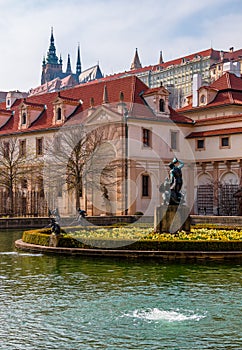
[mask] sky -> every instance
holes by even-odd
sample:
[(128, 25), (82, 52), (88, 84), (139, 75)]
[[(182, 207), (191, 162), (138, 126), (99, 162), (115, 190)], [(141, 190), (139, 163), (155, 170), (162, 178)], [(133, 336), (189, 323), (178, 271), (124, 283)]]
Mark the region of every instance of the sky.
[(242, 0), (236, 0), (168, 0), (71, 0), (0, 0), (0, 91), (7, 91), (14, 90), (27, 91), (40, 85), (42, 60), (47, 53), (50, 41), (51, 27), (53, 28), (57, 57), (62, 56), (64, 70), (66, 69), (67, 55), (71, 57), (72, 70), (75, 71), (78, 42), (80, 44), (82, 71), (98, 63), (104, 75), (108, 75), (124, 71), (129, 69), (137, 47), (142, 66), (146, 66), (158, 63), (160, 50), (162, 50), (164, 62), (193, 53), (212, 48), (225, 51), (232, 47), (236, 50), (242, 48)]

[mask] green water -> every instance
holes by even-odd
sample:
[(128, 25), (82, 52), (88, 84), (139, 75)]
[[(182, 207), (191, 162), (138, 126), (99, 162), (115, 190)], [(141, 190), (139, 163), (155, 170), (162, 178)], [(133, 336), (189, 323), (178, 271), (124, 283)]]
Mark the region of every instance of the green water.
[(21, 252), (14, 249), (13, 242), (22, 235), (17, 232), (5, 232), (0, 232), (0, 349), (8, 350), (67, 349), (113, 349), (190, 349), (242, 349), (242, 322), (241, 318), (242, 302), (242, 266), (237, 263), (167, 263), (155, 261), (85, 259), (80, 257), (64, 257)]

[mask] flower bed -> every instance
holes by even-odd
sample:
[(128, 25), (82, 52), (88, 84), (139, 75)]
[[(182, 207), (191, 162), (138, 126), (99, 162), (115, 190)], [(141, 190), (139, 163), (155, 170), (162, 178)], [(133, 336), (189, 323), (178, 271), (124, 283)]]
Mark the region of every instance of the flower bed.
[[(153, 228), (129, 227), (107, 228), (73, 228), (68, 230), (68, 233), (62, 233), (58, 242), (58, 247), (81, 248), (88, 248), (97, 247), (101, 249), (106, 249), (109, 247), (115, 246), (122, 250), (129, 249), (138, 250), (187, 251), (242, 251), (242, 230), (223, 230), (199, 228), (192, 228), (190, 234), (182, 231), (175, 234), (166, 233), (162, 234), (154, 234)], [(22, 238), (23, 242), (33, 244), (45, 246), (49, 246), (50, 242), (50, 238), (51, 230), (46, 228), (41, 230), (24, 231)]]

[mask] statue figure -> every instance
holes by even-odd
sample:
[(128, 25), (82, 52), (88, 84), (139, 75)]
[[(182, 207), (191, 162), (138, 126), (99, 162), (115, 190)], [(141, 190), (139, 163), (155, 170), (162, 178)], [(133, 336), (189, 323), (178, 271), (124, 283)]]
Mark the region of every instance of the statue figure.
[(170, 175), (168, 179), (167, 177), (165, 181), (162, 185), (161, 183), (160, 189), (159, 189), (162, 194), (163, 202), (164, 205), (178, 205), (184, 201), (183, 195), (181, 192), (182, 185), (183, 183), (182, 176), (182, 172), (181, 170), (184, 165), (184, 163), (176, 158), (174, 158), (172, 162), (169, 165), (170, 171)]
[(49, 217), (51, 221), (49, 225), (47, 226), (51, 228), (51, 232), (55, 234), (56, 235), (60, 235), (61, 231), (60, 224), (59, 226), (60, 217), (59, 213), (58, 208), (53, 209), (55, 210), (50, 210), (49, 208)]
[(107, 187), (104, 184), (101, 189), (103, 193), (102, 194), (102, 195), (104, 202), (105, 207), (106, 215), (112, 215), (111, 213), (112, 211), (110, 199)]
[(59, 224), (58, 224), (54, 218), (51, 218), (51, 222), (50, 226), (51, 228), (51, 232), (55, 234), (56, 235), (60, 235), (61, 231)]
[(82, 221), (82, 218), (85, 218), (87, 214), (86, 211), (79, 208), (78, 207), (77, 213), (78, 211), (78, 216), (77, 221), (80, 222)]
[(103, 194), (102, 195), (105, 200), (109, 200), (108, 190), (107, 189), (105, 185), (104, 184), (102, 188)]
[(171, 191), (174, 190), (174, 192), (172, 192), (174, 195), (174, 201), (176, 201), (179, 203), (180, 203), (181, 197), (181, 190), (183, 182), (181, 169), (184, 167), (184, 163), (176, 158), (174, 158), (172, 162), (169, 165), (170, 169), (170, 177), (171, 187), (170, 185)]
[(167, 177), (164, 182), (164, 183), (161, 184), (159, 190), (162, 193), (163, 205), (169, 205), (170, 203), (171, 192), (170, 185), (170, 181), (168, 177)]

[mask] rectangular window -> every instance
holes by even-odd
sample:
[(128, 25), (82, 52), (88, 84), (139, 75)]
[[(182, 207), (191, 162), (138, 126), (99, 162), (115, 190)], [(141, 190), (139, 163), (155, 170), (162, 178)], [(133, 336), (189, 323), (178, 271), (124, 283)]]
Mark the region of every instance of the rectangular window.
[(42, 156), (43, 154), (43, 138), (36, 138), (36, 155), (38, 156)]
[(198, 150), (205, 149), (205, 140), (203, 139), (197, 139), (196, 149)]
[(148, 197), (149, 195), (149, 184), (150, 180), (149, 175), (142, 175), (142, 197)]
[(147, 147), (151, 147), (151, 131), (148, 129), (143, 128), (143, 146)]
[(176, 131), (171, 131), (170, 135), (171, 139), (171, 149), (174, 150), (178, 150), (178, 132)]
[(19, 143), (19, 153), (20, 157), (25, 157), (26, 155), (26, 140), (20, 140)]
[(9, 142), (4, 142), (3, 147), (4, 147), (3, 150), (3, 154), (4, 158), (7, 158), (9, 155)]
[(230, 140), (228, 136), (224, 137), (221, 137), (220, 140), (220, 148), (230, 148)]
[(62, 197), (62, 196), (63, 181), (62, 180), (58, 180), (57, 185), (57, 193), (58, 197)]

